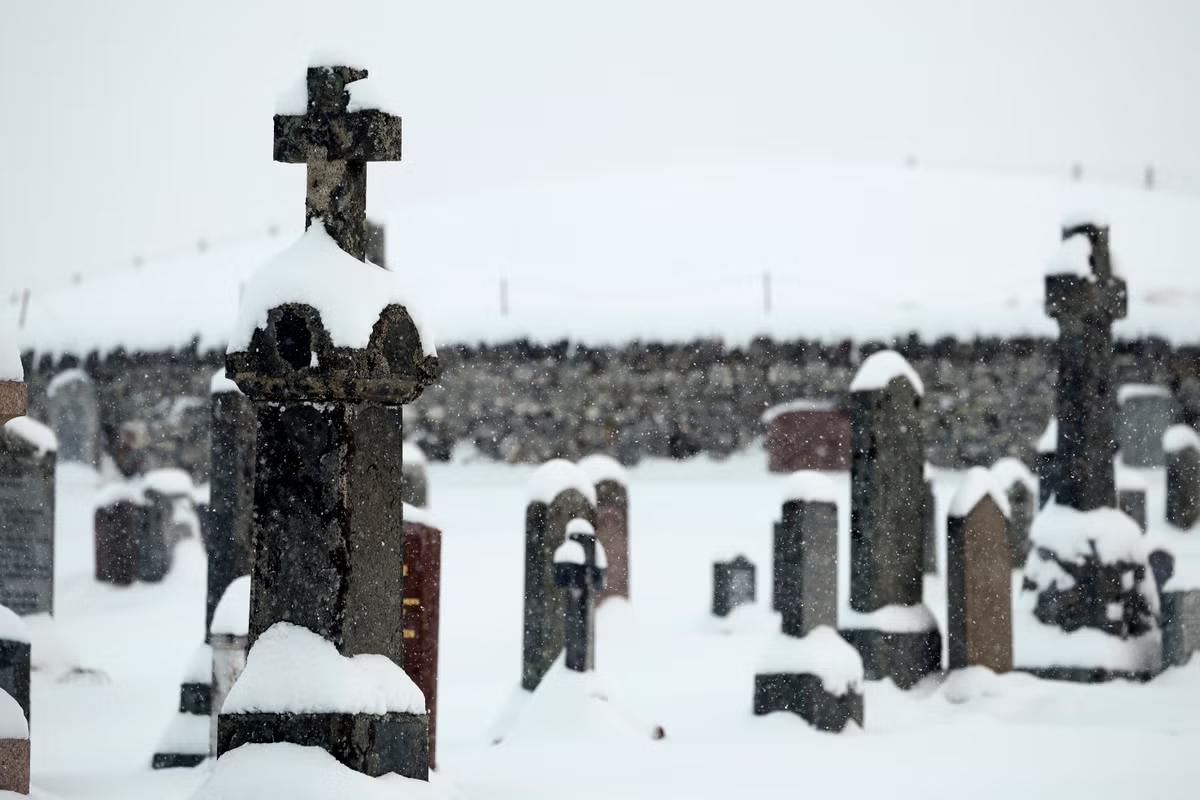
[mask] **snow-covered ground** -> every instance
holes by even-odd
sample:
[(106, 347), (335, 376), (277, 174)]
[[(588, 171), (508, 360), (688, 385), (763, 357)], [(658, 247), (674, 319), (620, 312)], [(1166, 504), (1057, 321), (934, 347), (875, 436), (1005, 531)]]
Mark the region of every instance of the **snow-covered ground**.
[[(708, 617), (712, 559), (740, 550), (759, 564), (760, 605), (769, 601), (770, 527), (783, 486), (766, 472), (764, 455), (756, 451), (723, 462), (648, 463), (631, 470), (632, 604), (611, 604), (600, 611), (597, 678), (626, 712), (664, 726), (668, 738), (630, 737), (629, 741), (526, 736), (495, 746), (487, 737), (518, 683), (521, 645), (523, 501), (531, 469), (482, 462), (430, 466), (432, 511), (444, 529), (439, 747), (442, 778), (465, 799), (532, 800), (570, 795), (577, 798), (792, 798), (798, 796), (972, 798), (1190, 798), (1200, 783), (1200, 660), (1143, 685), (1086, 686), (1043, 682), (1023, 675), (960, 674), (944, 684), (930, 681), (907, 694), (886, 683), (866, 685), (866, 727), (840, 736), (815, 733), (787, 714), (758, 719), (751, 715), (753, 671), (772, 621), (768, 614), (746, 615), (732, 633), (719, 630)], [(204, 555), (195, 541), (179, 545), (175, 569), (161, 585), (114, 589), (93, 583), (87, 474), (68, 469), (60, 474), (57, 631), (85, 664), (107, 675), (58, 683), (38, 674), (33, 685), (33, 776), (35, 787), (68, 800), (171, 800), (190, 796), (207, 769), (150, 771), (150, 757), (178, 702), (178, 682), (202, 634)], [(962, 479), (960, 473), (937, 473), (934, 478), (940, 508), (945, 509)], [(1162, 474), (1149, 471), (1151, 520), (1162, 517)], [(925, 598), (939, 620), (945, 618), (943, 582), (930, 579)], [(838, 493), (848, 498), (847, 477), (834, 476)], [(846, 544), (843, 536), (842, 595), (846, 595)]]

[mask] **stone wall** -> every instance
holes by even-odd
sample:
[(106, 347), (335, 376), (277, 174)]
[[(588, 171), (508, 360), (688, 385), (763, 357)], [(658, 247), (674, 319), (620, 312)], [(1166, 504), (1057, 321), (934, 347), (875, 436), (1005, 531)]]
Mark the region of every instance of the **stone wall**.
[[(777, 403), (800, 398), (842, 399), (858, 363), (884, 343), (828, 344), (759, 340), (747, 347), (729, 348), (717, 342), (642, 344), (599, 348), (517, 342), (495, 346), (444, 346), (438, 349), (443, 367), (442, 380), (405, 411), (406, 433), (418, 440), (432, 459), (446, 458), (456, 446), (471, 445), (485, 457), (514, 462), (540, 462), (557, 455), (573, 459), (597, 450), (610, 450), (627, 464), (647, 456), (683, 458), (705, 452), (719, 457), (737, 451), (763, 435), (760, 413)], [(910, 360), (926, 384), (926, 434), (931, 461), (947, 468), (990, 463), (1005, 455), (1027, 458), (1053, 409), (1055, 365), (1052, 341), (1028, 340), (923, 343), (913, 340), (891, 343)], [(43, 415), (46, 382), (64, 368), (80, 365), (96, 380), (103, 428), (110, 430), (126, 419), (145, 419), (149, 435), (148, 466), (181, 465), (203, 478), (208, 458), (209, 379), (222, 362), (221, 353), (185, 352), (129, 355), (117, 353), (102, 359), (39, 359), (29, 368), (31, 414)], [(1200, 417), (1200, 349), (1174, 350), (1161, 341), (1120, 343), (1117, 361), (1118, 382), (1153, 382), (1174, 385), (1194, 424)]]

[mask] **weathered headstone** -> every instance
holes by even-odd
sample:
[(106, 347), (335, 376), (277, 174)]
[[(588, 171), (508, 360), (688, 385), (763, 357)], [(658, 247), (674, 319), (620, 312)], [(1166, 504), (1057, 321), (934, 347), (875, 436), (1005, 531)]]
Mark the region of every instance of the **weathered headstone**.
[(1055, 480), (1055, 471), (1057, 467), (1057, 455), (1058, 429), (1057, 420), (1051, 417), (1046, 428), (1036, 444), (1035, 451), (1034, 471), (1038, 479), (1039, 495), (1039, 508), (1045, 507), (1054, 494)]
[(219, 715), (229, 692), (245, 668), (248, 643), (251, 579), (248, 574), (232, 580), (218, 601), (209, 630), (209, 638), (212, 654), (212, 690), (209, 751), (212, 756), (217, 754)]
[(1020, 460), (1007, 456), (997, 461), (991, 468), (993, 479), (1000, 491), (1004, 492), (1009, 506), (1009, 548), (1012, 569), (1020, 569), (1024, 564), (1028, 551), (1030, 530), (1038, 509), (1038, 479)]
[(988, 469), (977, 467), (968, 471), (950, 507), (947, 528), (947, 616), (948, 668), (953, 669), (983, 665), (996, 673), (1012, 670), (1013, 638), (1011, 607), (1012, 564), (1008, 517), (1010, 510), (1008, 499)]
[[(311, 67), (307, 74), (307, 114), (275, 117), (275, 160), (308, 164), (307, 230), (302, 239), (255, 274), (246, 287), (226, 359), (228, 374), (255, 405), (257, 424), (252, 583), (247, 666), (228, 697), (218, 725), (218, 750), (223, 754), (244, 744), (285, 742), (323, 748), (349, 769), (375, 777), (390, 772), (423, 780), (429, 775), (428, 721), (420, 692), (404, 672), (402, 505), (402, 405), (414, 401), (439, 373), (432, 343), (413, 320), (417, 310), (405, 308), (394, 275), (361, 262), (365, 253), (366, 162), (400, 158), (400, 118), (377, 110), (350, 110), (349, 84), (367, 77), (366, 70), (343, 66)], [(389, 700), (384, 706), (335, 701), (315, 712), (303, 704), (304, 692), (329, 696), (330, 686), (299, 663), (279, 664), (297, 651), (322, 660), (345, 682), (348, 696), (360, 696), (364, 679)], [(281, 679), (302, 684), (299, 703), (266, 702), (255, 693)], [(354, 655), (378, 655), (369, 674), (350, 665)]]
[(97, 495), (94, 519), (95, 577), (98, 582), (122, 586), (130, 585), (139, 578), (140, 570), (140, 544), (143, 530), (150, 524), (150, 513), (140, 481), (117, 480), (101, 488)]
[(923, 604), (925, 533), (922, 512), (925, 502), (925, 449), (921, 412), (923, 384), (909, 364), (895, 351), (879, 351), (865, 360), (851, 384), (850, 404), (852, 431), (850, 605), (853, 617), (842, 635), (860, 652), (867, 680), (889, 677), (901, 688), (909, 688), (926, 675), (941, 668), (941, 639), (931, 613)]
[(210, 756), (210, 737), (213, 693), (213, 654), (209, 645), (200, 645), (189, 663), (181, 684), (178, 712), (169, 725), (151, 761), (152, 769), (162, 769), (197, 766)]
[(424, 694), (429, 724), (429, 756), (431, 768), (436, 766), (436, 740), (438, 713), (438, 667), (439, 663), (442, 530), (426, 511), (407, 505), (404, 509), (403, 549), (404, 591), (403, 634), (405, 641), (402, 667)]
[(188, 473), (179, 468), (166, 468), (149, 471), (143, 478), (141, 484), (147, 506), (147, 516), (139, 540), (139, 579), (151, 583), (162, 581), (172, 567), (175, 545), (185, 538), (199, 535), (199, 523), (195, 513), (194, 487)]
[(150, 438), (149, 426), (145, 420), (127, 420), (114, 427), (105, 427), (104, 431), (108, 446), (108, 451), (113, 464), (121, 475), (128, 479), (142, 475), (146, 471), (149, 456)]
[(583, 519), (594, 525), (596, 517), (596, 497), (594, 485), (575, 464), (556, 458), (544, 464), (536, 470), (530, 481), (526, 513), (524, 618), (522, 688), (532, 692), (562, 651), (564, 644), (564, 613), (562, 592), (555, 582), (553, 555), (566, 539), (567, 524), (575, 518)]
[(756, 565), (743, 555), (738, 555), (729, 561), (717, 561), (713, 567), (713, 585), (712, 614), (717, 617), (726, 617), (735, 609), (744, 605), (751, 605), (755, 603), (757, 594)]
[(0, 688), (0, 793), (8, 794), (27, 795), (30, 790), (30, 743), (28, 722), (21, 707), (8, 693)]
[(937, 509), (932, 477), (932, 466), (927, 463), (924, 469), (920, 503), (921, 523), (923, 534), (923, 569), (926, 574), (937, 574), (939, 566), (939, 533)]
[(827, 401), (801, 400), (780, 405), (770, 409), (761, 417), (766, 430), (766, 446), (768, 453), (768, 469), (774, 473), (788, 473), (804, 470), (825, 470), (844, 471), (850, 467), (850, 422), (845, 410), (837, 402)]
[(596, 594), (603, 589), (607, 574), (607, 560), (603, 546), (599, 544), (592, 525), (585, 520), (575, 519), (568, 523), (566, 540), (554, 553), (555, 583), (564, 590), (564, 635), (565, 665), (567, 669), (578, 672), (586, 672), (594, 669), (595, 649), (594, 615)]
[(402, 495), (403, 502), (413, 507), (422, 508), (428, 506), (428, 488), (427, 463), (423, 451), (416, 445), (405, 441), (403, 448), (402, 484), (403, 488)]
[(802, 470), (785, 479), (781, 520), (775, 524), (773, 555), (773, 608), (782, 614), (782, 630), (785, 635), (802, 636), (821, 625), (837, 628), (838, 509), (836, 488), (829, 479), (817, 472)]
[(1163, 442), (1167, 465), (1166, 474), (1166, 518), (1168, 523), (1179, 529), (1191, 529), (1200, 519), (1200, 435), (1191, 427), (1184, 425), (1171, 426), (1164, 435)]
[(623, 467), (612, 457), (600, 454), (594, 454), (581, 459), (578, 466), (594, 485), (597, 499), (596, 520), (596, 535), (607, 556), (608, 564), (606, 583), (597, 596), (597, 603), (602, 602), (609, 597), (618, 596), (628, 599), (630, 595), (630, 563), (628, 477)]
[(216, 607), (233, 580), (251, 571), (256, 438), (255, 411), (250, 401), (221, 370), (211, 380), (211, 404), (212, 410), (209, 509), (202, 518), (202, 529), (208, 564), (206, 595), (206, 632), (211, 626)]
[(1163, 466), (1165, 462), (1162, 444), (1162, 438), (1167, 429), (1177, 421), (1179, 410), (1178, 405), (1170, 389), (1165, 386), (1141, 384), (1125, 384), (1119, 388), (1117, 397), (1119, 406), (1118, 431), (1121, 459), (1124, 464), (1135, 467)]
[(0, 430), (0, 569), (0, 603), (20, 614), (53, 613), (54, 597), (54, 536), (56, 441), (51, 430), (28, 417), (20, 417), (7, 422)]
[(1163, 667), (1180, 666), (1187, 663), (1200, 648), (1200, 589), (1176, 590), (1168, 589), (1162, 593), (1162, 627)]
[(79, 463), (94, 467), (99, 465), (99, 408), (95, 388), (90, 377), (82, 369), (72, 368), (59, 373), (49, 382), (46, 392), (47, 421), (57, 436), (59, 444), (59, 459), (64, 462)]
[(31, 720), (31, 695), (30, 691), (31, 649), (29, 631), (24, 621), (11, 610), (4, 606), (0, 606), (0, 688), (14, 699), (20, 707), (26, 720)]
[(1124, 513), (1138, 523), (1140, 529), (1146, 533), (1148, 523), (1147, 512), (1147, 492), (1148, 488), (1145, 480), (1137, 473), (1125, 471), (1117, 473), (1117, 507)]

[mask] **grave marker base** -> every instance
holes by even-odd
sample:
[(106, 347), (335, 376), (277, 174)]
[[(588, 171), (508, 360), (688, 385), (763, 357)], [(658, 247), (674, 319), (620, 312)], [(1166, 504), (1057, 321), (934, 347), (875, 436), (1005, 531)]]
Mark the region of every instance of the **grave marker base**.
[(781, 711), (793, 712), (819, 730), (838, 733), (851, 721), (863, 726), (863, 694), (850, 691), (843, 695), (838, 695), (828, 692), (819, 676), (808, 674), (773, 673), (755, 675), (754, 713), (759, 716)]
[(843, 638), (858, 651), (862, 660), (866, 680), (881, 680), (889, 677), (901, 689), (911, 688), (926, 676), (941, 671), (942, 638), (938, 630), (910, 633), (899, 633), (868, 629), (845, 629), (839, 631)]

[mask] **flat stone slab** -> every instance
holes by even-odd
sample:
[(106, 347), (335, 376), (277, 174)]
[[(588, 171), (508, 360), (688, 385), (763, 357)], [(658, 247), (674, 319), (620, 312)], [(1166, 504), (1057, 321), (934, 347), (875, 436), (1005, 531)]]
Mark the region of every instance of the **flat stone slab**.
[(1017, 667), (1016, 671), (1024, 672), (1040, 679), (1067, 682), (1096, 684), (1119, 680), (1138, 682), (1147, 682), (1154, 678), (1156, 673), (1149, 671), (1132, 671), (1110, 670), (1101, 668), (1056, 666), (1036, 668), (1032, 667)]
[(785, 711), (795, 713), (819, 730), (830, 732), (841, 732), (850, 721), (862, 726), (864, 715), (862, 694), (851, 691), (838, 695), (825, 690), (821, 677), (810, 674), (772, 673), (755, 675), (754, 714), (761, 716), (774, 712)]
[(844, 629), (839, 631), (840, 635), (859, 652), (863, 663), (865, 680), (880, 680), (890, 677), (898, 687), (904, 689), (911, 688), (927, 675), (941, 671), (942, 638), (938, 630), (899, 633), (868, 629)]
[(155, 753), (152, 759), (152, 769), (192, 768), (198, 766), (206, 759), (208, 755), (198, 754), (172, 753)]

